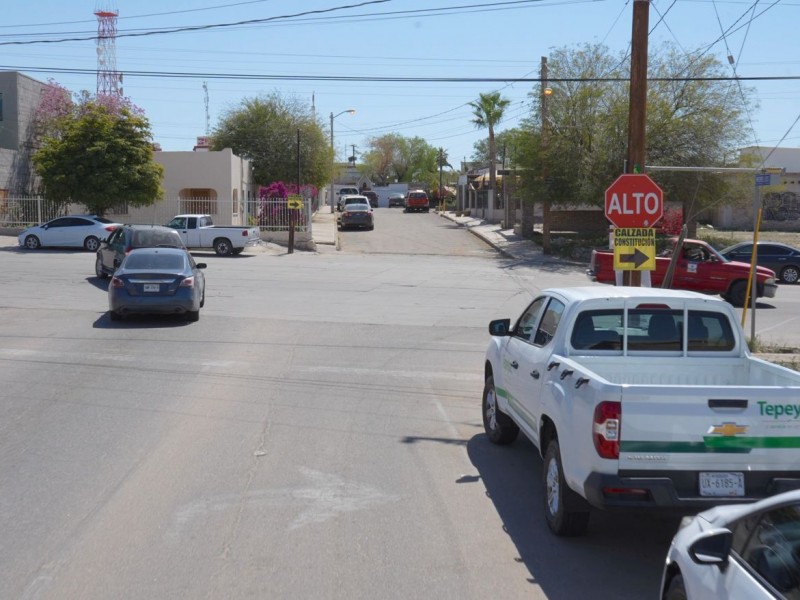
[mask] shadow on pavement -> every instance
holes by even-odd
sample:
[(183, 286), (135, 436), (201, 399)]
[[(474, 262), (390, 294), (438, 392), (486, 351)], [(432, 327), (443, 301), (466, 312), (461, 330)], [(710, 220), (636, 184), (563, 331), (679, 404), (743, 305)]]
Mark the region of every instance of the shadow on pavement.
[(551, 533), (545, 521), (543, 510), (542, 461), (535, 447), (523, 435), (513, 444), (506, 447), (494, 446), (482, 433), (470, 439), (467, 445), (468, 456), (480, 474), (488, 496), (492, 501), (503, 523), (503, 528), (519, 551), (519, 559), (528, 569), (531, 583), (537, 583), (550, 600), (571, 600), (577, 598), (611, 598), (621, 600), (657, 597), (663, 563), (671, 540), (679, 524), (679, 518), (596, 511), (592, 515), (587, 536), (574, 538), (560, 538)]

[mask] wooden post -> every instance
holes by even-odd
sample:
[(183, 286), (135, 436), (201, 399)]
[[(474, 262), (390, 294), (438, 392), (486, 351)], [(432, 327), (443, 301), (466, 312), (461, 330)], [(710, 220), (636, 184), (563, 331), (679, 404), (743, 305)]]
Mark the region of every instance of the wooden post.
[[(626, 168), (626, 173), (644, 173), (645, 161), (645, 137), (647, 94), (648, 38), (650, 0), (634, 0), (633, 13), (631, 54), (628, 148)], [(641, 271), (625, 271), (625, 285), (641, 286)]]

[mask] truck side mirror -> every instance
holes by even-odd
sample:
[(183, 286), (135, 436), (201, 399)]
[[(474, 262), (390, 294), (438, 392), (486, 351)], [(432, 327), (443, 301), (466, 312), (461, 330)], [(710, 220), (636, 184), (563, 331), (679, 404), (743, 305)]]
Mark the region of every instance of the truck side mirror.
[(505, 336), (509, 335), (510, 329), (510, 319), (498, 319), (490, 322), (489, 327), (489, 331), (490, 335), (495, 336)]

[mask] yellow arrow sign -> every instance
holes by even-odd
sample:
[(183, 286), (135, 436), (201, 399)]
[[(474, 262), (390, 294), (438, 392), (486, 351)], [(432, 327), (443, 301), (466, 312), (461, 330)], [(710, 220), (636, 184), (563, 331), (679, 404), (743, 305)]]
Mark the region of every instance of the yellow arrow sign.
[(288, 208), (293, 209), (302, 209), (302, 196), (298, 195), (290, 195), (287, 199), (287, 204)]
[(655, 256), (655, 230), (651, 228), (619, 228), (614, 230), (614, 270), (654, 270), (656, 265)]

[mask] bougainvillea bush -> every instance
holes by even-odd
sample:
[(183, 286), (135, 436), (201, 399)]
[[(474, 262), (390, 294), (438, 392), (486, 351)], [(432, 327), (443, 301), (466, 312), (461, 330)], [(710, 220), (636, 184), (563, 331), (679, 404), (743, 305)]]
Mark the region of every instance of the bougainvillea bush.
[[(308, 202), (317, 195), (317, 188), (312, 185), (303, 185), (298, 188), (297, 184), (277, 181), (267, 186), (260, 186), (259, 193), (258, 226), (263, 227), (288, 227), (289, 221), (289, 210), (287, 206), (287, 198), (291, 195), (299, 195), (303, 197), (304, 202)], [(306, 225), (306, 211), (295, 211), (294, 219), (295, 225)]]

